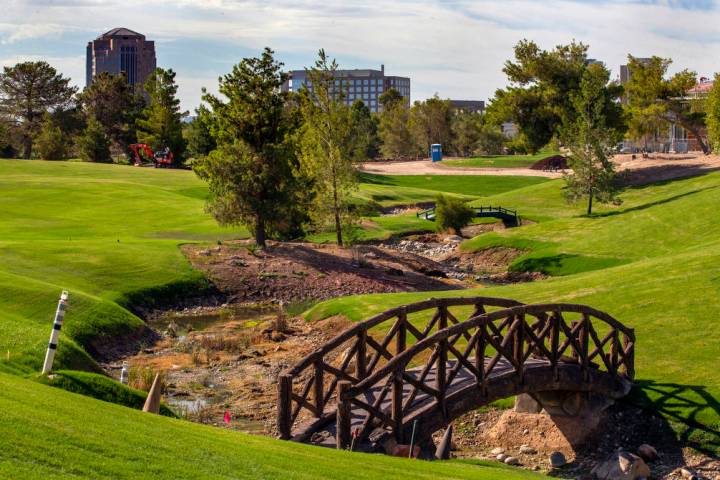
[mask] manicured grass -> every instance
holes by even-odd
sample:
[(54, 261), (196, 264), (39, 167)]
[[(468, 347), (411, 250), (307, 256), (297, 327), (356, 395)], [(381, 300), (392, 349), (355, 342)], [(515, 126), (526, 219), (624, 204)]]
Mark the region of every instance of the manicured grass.
[(437, 192), (452, 193), (474, 197), (486, 197), (528, 186), (547, 182), (546, 178), (540, 177), (516, 176), (444, 175), (383, 175), (362, 173), (360, 177), (363, 189), (372, 185), (393, 187), (389, 190), (397, 190), (395, 187), (416, 188)]
[(559, 152), (541, 152), (541, 153), (530, 155), (491, 155), (475, 157), (463, 159), (453, 159), (443, 160), (441, 164), (453, 167), (480, 168), (527, 168), (539, 160), (559, 154)]
[(93, 362), (82, 349), (99, 336), (128, 333), (141, 326), (141, 320), (127, 310), (130, 298), (140, 298), (144, 291), (164, 286), (166, 296), (204, 287), (206, 280), (189, 265), (178, 248), (179, 244), (192, 241), (211, 241), (247, 236), (245, 229), (221, 229), (212, 218), (203, 212), (206, 187), (192, 172), (82, 163), (0, 160), (0, 232), (0, 311), (5, 312), (0, 318), (0, 350), (7, 361), (0, 363), (0, 369), (26, 373), (39, 368), (52, 323), (52, 317), (61, 289), (70, 290), (71, 300), (61, 338), (57, 361), (57, 368), (93, 368)]
[(215, 479), (219, 478), (248, 479), (401, 479), (414, 478), (475, 479), (479, 480), (545, 478), (541, 475), (491, 462), (469, 461), (427, 462), (377, 455), (350, 453), (261, 437), (149, 414), (45, 386), (20, 378), (0, 373), (0, 435), (3, 439), (0, 455), (0, 478), (47, 479), (68, 478), (117, 479), (151, 478), (156, 479)]
[(513, 298), (526, 302), (567, 302), (588, 304), (605, 311), (635, 329), (637, 337), (636, 362), (640, 388), (633, 393), (634, 400), (665, 415), (685, 437), (690, 445), (716, 453), (720, 452), (720, 375), (717, 370), (720, 353), (716, 339), (720, 336), (720, 323), (715, 321), (720, 305), (720, 226), (714, 219), (717, 214), (717, 194), (720, 189), (720, 173), (710, 175), (628, 190), (621, 206), (600, 206), (597, 217), (589, 218), (582, 215), (582, 206), (565, 207), (561, 215), (550, 216), (561, 208), (561, 181), (548, 182), (492, 197), (492, 202), (542, 215), (544, 222), (502, 232), (484, 234), (463, 244), (463, 250), (474, 251), (493, 246), (504, 246), (525, 249), (528, 253), (514, 262), (513, 269), (529, 268), (563, 276), (537, 282), (478, 289), (473, 291), (431, 292), (347, 297), (320, 303), (306, 313), (307, 318), (316, 319), (342, 313), (356, 321), (393, 306), (434, 296), (487, 295)]

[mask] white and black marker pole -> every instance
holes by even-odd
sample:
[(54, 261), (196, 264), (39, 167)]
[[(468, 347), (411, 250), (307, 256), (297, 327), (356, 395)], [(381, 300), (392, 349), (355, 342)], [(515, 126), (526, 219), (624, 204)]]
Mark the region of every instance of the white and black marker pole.
[(68, 297), (68, 291), (63, 291), (61, 295), (55, 315), (53, 326), (43, 367), (42, 374), (47, 374), (51, 371), (57, 347), (59, 334), (61, 329), (65, 313)]

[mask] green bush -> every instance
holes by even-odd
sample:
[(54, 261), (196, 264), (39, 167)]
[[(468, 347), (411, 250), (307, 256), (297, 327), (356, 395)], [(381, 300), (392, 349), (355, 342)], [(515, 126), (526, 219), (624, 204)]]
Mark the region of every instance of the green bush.
[(453, 230), (455, 233), (459, 234), (462, 228), (466, 226), (471, 222), (475, 212), (461, 198), (438, 195), (436, 202), (435, 216), (438, 228), (441, 231)]
[(58, 160), (66, 158), (67, 152), (66, 140), (61, 130), (50, 117), (49, 115), (46, 115), (43, 121), (40, 132), (35, 140), (35, 145), (39, 158), (47, 160)]
[(99, 122), (93, 118), (90, 118), (86, 128), (82, 135), (77, 139), (78, 153), (82, 160), (90, 162), (111, 162), (110, 149), (110, 141)]

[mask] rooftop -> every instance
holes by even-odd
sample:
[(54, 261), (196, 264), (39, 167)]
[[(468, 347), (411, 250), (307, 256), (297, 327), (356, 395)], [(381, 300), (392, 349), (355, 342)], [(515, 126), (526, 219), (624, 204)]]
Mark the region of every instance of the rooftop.
[(100, 39), (109, 37), (124, 36), (131, 36), (144, 37), (144, 35), (124, 27), (119, 27), (111, 30), (103, 34), (99, 37)]

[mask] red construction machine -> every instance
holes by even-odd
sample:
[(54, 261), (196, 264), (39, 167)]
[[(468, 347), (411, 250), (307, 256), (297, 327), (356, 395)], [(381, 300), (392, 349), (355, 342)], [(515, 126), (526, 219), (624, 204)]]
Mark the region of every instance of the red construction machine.
[(152, 164), (155, 168), (168, 167), (173, 164), (173, 154), (167, 146), (162, 150), (155, 152), (146, 144), (142, 143), (130, 144), (130, 150), (134, 153), (134, 166), (141, 166), (145, 164)]

